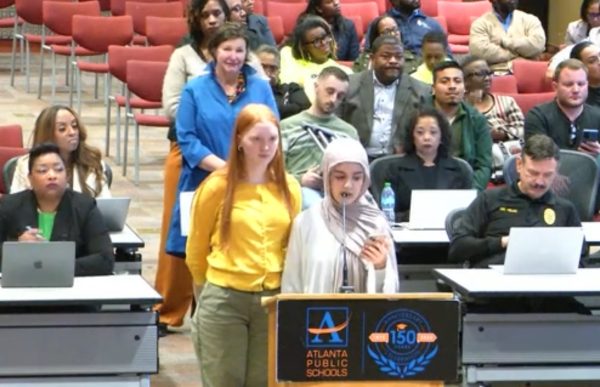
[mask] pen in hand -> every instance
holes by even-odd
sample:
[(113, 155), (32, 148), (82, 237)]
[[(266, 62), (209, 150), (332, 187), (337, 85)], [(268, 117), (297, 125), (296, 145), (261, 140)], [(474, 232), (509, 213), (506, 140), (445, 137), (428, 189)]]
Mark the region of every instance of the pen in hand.
[(26, 226), (24, 232), (19, 236), (18, 240), (21, 241), (45, 241), (45, 238), (40, 234), (38, 229), (30, 226)]

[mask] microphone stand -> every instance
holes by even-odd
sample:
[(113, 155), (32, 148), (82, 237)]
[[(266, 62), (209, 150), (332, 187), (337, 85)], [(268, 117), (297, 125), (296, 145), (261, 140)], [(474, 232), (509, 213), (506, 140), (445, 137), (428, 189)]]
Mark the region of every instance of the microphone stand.
[(342, 193), (342, 217), (343, 229), (342, 252), (343, 265), (342, 280), (342, 284), (339, 290), (340, 293), (354, 293), (354, 287), (351, 285), (349, 285), (348, 270), (347, 260), (346, 243), (345, 245), (346, 237), (346, 197), (349, 195), (346, 193)]

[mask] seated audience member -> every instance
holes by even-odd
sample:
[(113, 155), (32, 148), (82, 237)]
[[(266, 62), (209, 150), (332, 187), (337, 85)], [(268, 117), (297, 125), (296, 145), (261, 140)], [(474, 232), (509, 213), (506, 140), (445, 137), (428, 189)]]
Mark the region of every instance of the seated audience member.
[(462, 64), (465, 78), (466, 100), (486, 117), (494, 144), (492, 148), (494, 171), (502, 170), (505, 160), (512, 154), (519, 152), (524, 134), (524, 115), (513, 97), (493, 94), (490, 92), (492, 77), (492, 72), (485, 60), (475, 57), (467, 57)]
[(545, 32), (539, 19), (534, 15), (517, 10), (518, 0), (490, 0), (494, 10), (484, 14), (475, 20), (471, 27), (469, 41), (470, 54), (486, 60), (494, 72), (505, 73), (511, 71), (512, 61), (517, 58), (535, 59), (544, 51), (546, 40)]
[(470, 176), (464, 173), (458, 161), (449, 155), (451, 140), (450, 126), (446, 118), (436, 109), (426, 107), (422, 110), (418, 111), (413, 114), (404, 142), (405, 155), (388, 163), (384, 177), (384, 181), (389, 181), (395, 193), (396, 198), (395, 207), (397, 221), (401, 222), (408, 221), (412, 189), (471, 189), (473, 183)]
[[(555, 54), (553, 55), (548, 64), (548, 68), (546, 72), (546, 77), (551, 79), (558, 65), (565, 60), (571, 58), (571, 54), (576, 44), (572, 44), (563, 48)], [(600, 27), (596, 27), (589, 31), (588, 37), (579, 43), (588, 42), (593, 43), (598, 46), (600, 46)]]
[(337, 60), (346, 61), (353, 61), (359, 56), (359, 39), (353, 21), (345, 17), (341, 13), (340, 4), (340, 0), (309, 0), (306, 9), (299, 17), (299, 19), (307, 15), (314, 15), (322, 17), (329, 25), (335, 39), (337, 48), (336, 55)]
[(552, 78), (554, 71), (559, 63), (570, 57), (584, 61), (579, 56), (569, 56), (572, 50), (578, 43), (589, 41), (598, 45), (600, 44), (600, 10), (600, 0), (583, 0), (580, 9), (580, 19), (570, 22), (567, 27), (564, 46), (560, 51), (553, 56), (549, 64), (547, 75), (548, 78)]
[(0, 200), (0, 243), (6, 241), (34, 242), (39, 241), (74, 241), (76, 246), (75, 276), (112, 275), (114, 263), (113, 246), (103, 219), (92, 197), (69, 189), (67, 179), (67, 170), (58, 146), (51, 143), (42, 143), (33, 147), (28, 156), (28, 177), (31, 188), (17, 193), (3, 196)]
[(567, 200), (555, 195), (550, 189), (557, 174), (560, 152), (553, 140), (546, 135), (536, 135), (527, 139), (521, 155), (517, 160), (518, 181), (509, 186), (483, 191), (466, 210), (450, 244), (449, 256), (451, 261), (466, 262), (472, 267), (486, 267), (490, 264), (502, 264), (509, 239), (508, 235), (511, 227), (581, 227), (579, 217), (573, 204)]
[(309, 109), (281, 121), (281, 127), (286, 170), (300, 181), (303, 197), (302, 204), (304, 209), (322, 197), (323, 182), (319, 167), (321, 163), (323, 153), (322, 144), (315, 138), (314, 133), (307, 128), (306, 124), (327, 130), (327, 134), (323, 133), (326, 138), (330, 134), (358, 139), (358, 135), (354, 127), (335, 115), (337, 109), (347, 93), (349, 82), (347, 74), (343, 71), (336, 67), (327, 67), (321, 71), (315, 83), (315, 100)]
[(587, 38), (592, 28), (600, 27), (600, 0), (583, 0), (580, 9), (580, 19), (569, 23), (567, 27), (565, 38), (565, 45), (573, 45), (579, 43)]
[(587, 78), (587, 69), (581, 61), (574, 59), (570, 59), (561, 63), (556, 69), (552, 84), (556, 92), (556, 97), (553, 101), (538, 105), (531, 109), (528, 113), (525, 120), (525, 132), (526, 138), (535, 134), (544, 134), (552, 138), (560, 149), (575, 149), (589, 154), (594, 157), (600, 155), (600, 145), (597, 141), (583, 140), (583, 129), (600, 129), (600, 108), (586, 104), (588, 83)]
[(421, 54), (423, 63), (419, 65), (415, 71), (410, 75), (414, 78), (429, 85), (433, 85), (433, 69), (435, 65), (448, 59), (447, 55), (448, 45), (446, 35), (438, 32), (429, 32), (423, 38)]
[[(421, 55), (421, 49), (423, 38), (427, 33), (432, 31), (444, 33), (444, 31), (440, 24), (433, 18), (425, 15), (420, 8), (420, 1), (416, 0), (390, 0), (392, 8), (387, 11), (385, 15), (392, 17), (396, 22), (400, 30), (402, 40), (405, 50), (409, 51), (419, 58)], [(369, 30), (373, 27), (370, 25)]]
[[(86, 143), (87, 137), (87, 130), (75, 112), (67, 106), (56, 105), (45, 108), (36, 119), (33, 135), (33, 146), (49, 142), (57, 145), (66, 168), (67, 183), (74, 191), (84, 193), (94, 197), (107, 197), (111, 196), (104, 171), (105, 167), (100, 150)], [(10, 190), (11, 194), (30, 188), (29, 169), (29, 155), (25, 155), (17, 160)]]
[[(365, 35), (365, 48), (354, 63), (352, 68), (354, 72), (360, 72), (364, 70), (371, 69), (371, 58), (373, 43), (379, 36), (386, 35), (395, 36), (401, 40), (400, 32), (397, 23), (392, 17), (385, 15), (380, 15), (371, 22), (370, 28)], [(418, 59), (411, 51), (404, 51), (404, 71), (407, 73), (412, 73), (416, 68)]]
[(400, 135), (396, 132), (400, 130), (404, 131), (409, 119), (418, 106), (426, 102), (431, 91), (428, 86), (412, 78), (403, 71), (403, 55), (404, 51), (400, 39), (394, 36), (384, 35), (376, 39), (372, 47), (372, 70), (365, 70), (360, 73), (350, 75), (350, 85), (347, 96), (342, 103), (339, 113), (342, 119), (351, 124), (358, 130), (360, 141), (366, 149), (370, 160), (393, 153), (393, 138)]
[(186, 261), (197, 289), (198, 305), (192, 319), (192, 338), (200, 366), (203, 386), (267, 386), (267, 314), (260, 304), (261, 298), (279, 293), (286, 249), (293, 220), (300, 210), (300, 191), (297, 181), (285, 173), (277, 117), (270, 107), (262, 104), (248, 104), (241, 110), (234, 125), (228, 161), (225, 166), (210, 174), (198, 188), (193, 198), (189, 236), (186, 247)]
[(267, 45), (261, 45), (255, 52), (261, 64), (264, 71), (269, 78), (270, 84), (278, 107), (280, 118), (283, 119), (298, 113), (310, 107), (310, 103), (303, 88), (295, 83), (281, 83), (279, 79), (280, 65), (280, 56), (279, 52), (275, 47)]
[(289, 45), (281, 48), (281, 66), (280, 81), (284, 83), (296, 83), (303, 87), (310, 100), (314, 99), (314, 92), (313, 88), (315, 80), (322, 69), (333, 66), (341, 69), (348, 74), (352, 72), (350, 69), (337, 63), (335, 54), (336, 50), (336, 43), (330, 26), (323, 18), (312, 15), (308, 15), (298, 21), (291, 36)]
[(244, 7), (242, 0), (226, 0), (229, 10), (229, 17), (228, 21), (239, 23), (243, 25), (248, 39), (248, 49), (253, 50), (264, 44), (274, 45), (276, 44), (266, 18), (261, 15), (257, 15), (247, 11), (253, 9), (253, 5), (246, 4), (246, 7)]
[(586, 101), (586, 103), (593, 106), (600, 107), (600, 46), (588, 41), (577, 43), (573, 49), (570, 56), (573, 59), (578, 59), (586, 66), (588, 75), (588, 95)]
[(451, 124), (451, 144), (450, 151), (451, 155), (464, 159), (470, 164), (474, 171), (474, 178), (473, 187), (481, 191), (485, 189), (490, 179), (492, 166), (492, 141), (486, 118), (470, 105), (464, 102), (464, 95), (465, 91), (463, 71), (458, 63), (451, 61), (446, 61), (434, 66), (433, 106), (445, 116)]
[(294, 221), (287, 250), (282, 279), (282, 292), (295, 293), (338, 293), (343, 282), (343, 265), (346, 261), (348, 285), (352, 286), (355, 292), (378, 293), (394, 293), (398, 291), (399, 284), (393, 240), (390, 228), (382, 213), (367, 195), (370, 180), (367, 156), (360, 143), (351, 139), (336, 139), (329, 144), (324, 153), (322, 165), (325, 196), (320, 202), (298, 215)]
[(503, 141), (522, 138), (524, 134), (524, 117), (522, 112), (513, 97), (508, 96), (492, 94), (490, 90), (491, 84), (492, 72), (485, 60), (475, 57), (468, 57), (463, 63), (463, 68), (465, 80), (465, 88), (467, 101), (486, 117), (489, 125), (494, 142)]

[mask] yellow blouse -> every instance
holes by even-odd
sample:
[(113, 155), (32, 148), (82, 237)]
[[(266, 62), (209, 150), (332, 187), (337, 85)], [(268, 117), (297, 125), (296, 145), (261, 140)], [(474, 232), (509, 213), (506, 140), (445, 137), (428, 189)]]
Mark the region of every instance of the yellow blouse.
[(293, 218), (300, 211), (301, 203), (300, 187), (296, 179), (288, 174), (287, 181), (292, 201), (293, 217), (290, 218), (284, 198), (275, 183), (254, 184), (239, 183), (234, 193), (234, 204), (232, 209), (228, 249), (222, 248), (220, 234), (221, 214), (227, 181), (224, 173), (213, 173), (198, 188), (193, 199), (188, 237), (186, 248), (186, 261), (196, 285), (201, 285), (207, 281), (213, 284), (242, 291), (252, 292), (280, 288), (281, 275)]

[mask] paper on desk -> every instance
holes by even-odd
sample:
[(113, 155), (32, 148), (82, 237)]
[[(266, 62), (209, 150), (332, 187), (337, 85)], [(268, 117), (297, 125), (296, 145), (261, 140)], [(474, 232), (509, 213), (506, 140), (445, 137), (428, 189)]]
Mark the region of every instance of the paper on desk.
[(181, 234), (183, 236), (187, 236), (189, 231), (191, 210), (192, 202), (194, 194), (194, 191), (189, 191), (185, 192), (180, 192), (180, 212)]

